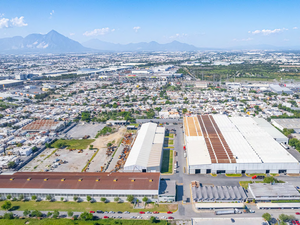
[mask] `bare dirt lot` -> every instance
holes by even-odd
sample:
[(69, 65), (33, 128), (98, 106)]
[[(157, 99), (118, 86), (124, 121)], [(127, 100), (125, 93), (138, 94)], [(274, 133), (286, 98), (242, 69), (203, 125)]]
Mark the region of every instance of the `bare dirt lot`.
[(112, 142), (114, 142), (116, 146), (117, 145), (118, 145), (124, 136), (125, 132), (126, 134), (126, 129), (125, 127), (121, 127), (117, 132), (106, 136), (101, 136), (98, 138), (92, 143), (91, 143), (94, 147), (99, 149), (99, 151), (97, 155), (95, 157), (90, 164), (89, 169), (86, 171), (91, 172), (93, 172), (100, 171), (101, 167), (101, 166), (105, 166), (112, 157), (113, 156), (107, 156), (106, 153), (107, 143)]
[[(83, 153), (78, 153), (78, 148), (77, 150), (69, 151), (69, 149), (59, 149), (51, 148), (47, 149), (41, 153), (34, 159), (21, 169), (22, 172), (42, 172), (47, 169), (54, 172), (81, 172), (96, 151), (97, 150), (89, 150), (89, 148), (83, 150)], [(87, 172), (93, 172), (100, 171), (101, 167), (108, 163), (112, 156), (106, 156), (107, 143), (112, 142), (116, 145), (118, 145), (126, 132), (126, 127), (121, 127), (117, 132), (106, 136), (101, 136), (91, 143), (94, 147), (99, 149), (98, 153), (93, 159), (88, 167)], [(60, 163), (60, 165), (54, 166), (55, 162), (61, 160), (67, 163)]]

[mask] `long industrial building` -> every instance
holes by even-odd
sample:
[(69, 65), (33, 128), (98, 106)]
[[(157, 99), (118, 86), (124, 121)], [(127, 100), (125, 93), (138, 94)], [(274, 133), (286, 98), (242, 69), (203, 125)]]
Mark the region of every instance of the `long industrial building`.
[(184, 117), (184, 124), (185, 140), (187, 155), (188, 169), (188, 173), (192, 174), (221, 173), (299, 173), (300, 169), (300, 163), (289, 153), (280, 145), (288, 140), (280, 133), (274, 131), (272, 127), (267, 125), (262, 119), (255, 119), (248, 117), (228, 117), (225, 115), (203, 115), (199, 116)]
[(133, 197), (142, 201), (142, 198), (146, 196), (150, 201), (159, 202), (160, 173), (81, 173), (59, 172), (18, 172), (11, 175), (0, 175), (0, 191), (1, 199), (5, 199), (9, 195), (18, 198), (21, 194), (26, 199), (30, 200), (32, 196), (36, 196), (40, 200), (44, 200), (48, 195), (53, 199), (59, 200), (62, 198), (67, 201), (74, 201), (74, 197), (78, 197), (80, 201), (87, 201), (87, 196), (90, 196), (93, 200), (100, 201), (103, 196), (108, 200), (113, 201), (115, 197), (119, 197), (122, 201), (126, 201), (128, 195), (132, 195)]
[(164, 140), (165, 131), (165, 127), (158, 127), (156, 123), (146, 123), (141, 126), (141, 128), (138, 132), (138, 135), (131, 150), (126, 162), (124, 166), (124, 172), (160, 172), (162, 157), (162, 152)]

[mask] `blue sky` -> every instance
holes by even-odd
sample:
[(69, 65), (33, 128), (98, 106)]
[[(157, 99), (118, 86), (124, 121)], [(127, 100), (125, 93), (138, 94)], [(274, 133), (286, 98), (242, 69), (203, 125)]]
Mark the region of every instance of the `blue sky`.
[(90, 39), (97, 38), (104, 41), (126, 44), (127, 43), (156, 41), (160, 43), (166, 43), (175, 40), (191, 44), (200, 47), (223, 47), (257, 45), (265, 44), (279, 46), (300, 46), (300, 1), (296, 0), (225, 0), (219, 1), (215, 0), (197, 1), (182, 0), (138, 1), (125, 0), (117, 1), (109, 0), (105, 1), (49, 0), (0, 0), (0, 38), (16, 36), (25, 36), (32, 33), (46, 33), (53, 29), (64, 35), (82, 43)]

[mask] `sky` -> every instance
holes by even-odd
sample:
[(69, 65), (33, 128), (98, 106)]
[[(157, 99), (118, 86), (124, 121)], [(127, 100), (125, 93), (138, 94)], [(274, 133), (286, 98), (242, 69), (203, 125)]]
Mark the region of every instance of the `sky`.
[(0, 38), (16, 36), (25, 36), (32, 33), (38, 33), (45, 34), (52, 30), (56, 31), (81, 43), (96, 38), (103, 41), (122, 44), (155, 41), (162, 43), (168, 43), (175, 40), (185, 43), (192, 44), (198, 47), (224, 47), (265, 45), (282, 46), (300, 46), (300, 0), (198, 0), (194, 1), (188, 0), (161, 0), (157, 1), (149, 0), (83, 0), (79, 1), (75, 0), (0, 0)]

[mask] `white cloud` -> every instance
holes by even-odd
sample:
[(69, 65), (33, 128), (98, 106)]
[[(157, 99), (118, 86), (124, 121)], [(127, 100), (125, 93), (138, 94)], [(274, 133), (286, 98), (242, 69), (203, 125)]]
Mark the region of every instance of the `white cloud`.
[(68, 35), (72, 36), (76, 34), (75, 33), (71, 33)]
[(248, 37), (250, 38), (237, 39), (233, 39), (233, 41), (238, 41), (236, 42), (243, 41), (250, 41), (254, 39), (252, 38)]
[(142, 27), (137, 26), (132, 28), (136, 31), (134, 32), (138, 32), (138, 30)]
[(21, 17), (17, 18), (19, 17), (16, 17), (10, 20), (10, 21), (12, 25), (12, 26), (21, 27), (29, 25), (24, 22), (24, 18), (22, 15)]
[(171, 39), (181, 38), (184, 37), (188, 36), (188, 35), (184, 33), (180, 34), (178, 33), (174, 35), (169, 37)]
[(4, 17), (4, 13), (0, 13), (0, 18)]
[(268, 29), (258, 30), (252, 31), (248, 31), (248, 33), (256, 34), (260, 34), (267, 35), (278, 33), (288, 30), (289, 29), (283, 28), (281, 29), (276, 29), (272, 30)]
[(298, 27), (293, 27), (294, 30), (298, 29)]
[(3, 28), (8, 28), (9, 26), (9, 19), (5, 18), (1, 18), (3, 19), (0, 19), (0, 29)]
[(51, 19), (55, 12), (53, 9), (50, 13), (50, 17), (49, 18)]
[(90, 31), (86, 31), (85, 33), (82, 34), (85, 36), (95, 36), (104, 35), (110, 32), (114, 32), (115, 30), (116, 29), (111, 29), (107, 27), (105, 28), (97, 29), (93, 29), (95, 30), (88, 32)]

